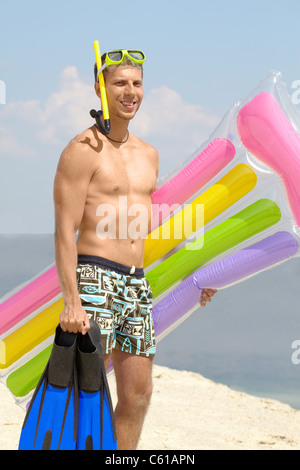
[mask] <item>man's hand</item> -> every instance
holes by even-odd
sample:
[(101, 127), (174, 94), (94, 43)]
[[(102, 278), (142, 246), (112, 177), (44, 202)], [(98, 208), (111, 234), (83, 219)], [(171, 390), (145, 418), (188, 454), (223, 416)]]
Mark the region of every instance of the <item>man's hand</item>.
[(85, 311), (80, 303), (75, 306), (65, 306), (61, 313), (60, 318), (60, 325), (63, 331), (67, 331), (71, 333), (80, 333), (85, 335), (90, 328), (89, 318)]
[(212, 298), (217, 291), (216, 289), (203, 289), (202, 295), (201, 296), (199, 302), (202, 307), (205, 307), (206, 303), (207, 302), (211, 302), (211, 296)]

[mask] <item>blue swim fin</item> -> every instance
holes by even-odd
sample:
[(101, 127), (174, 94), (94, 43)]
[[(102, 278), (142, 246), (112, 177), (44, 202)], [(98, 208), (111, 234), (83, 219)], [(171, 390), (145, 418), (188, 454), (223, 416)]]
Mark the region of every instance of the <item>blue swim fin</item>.
[(79, 386), (79, 410), (78, 433), (78, 450), (117, 450), (117, 443), (113, 408), (105, 370), (101, 339), (100, 327), (90, 318), (90, 330), (84, 335), (78, 334), (77, 365), (77, 370)]
[(94, 321), (90, 320), (91, 329), (85, 335), (63, 332), (60, 326), (57, 327), (52, 351), (47, 365), (36, 388), (24, 420), (19, 443), (19, 450), (117, 450), (117, 444), (113, 409), (104, 364), (100, 328)]
[(64, 332), (59, 325), (56, 330), (52, 351), (47, 365), (36, 388), (24, 420), (19, 443), (19, 450), (75, 450), (77, 446), (78, 416), (78, 393), (77, 376), (75, 366), (75, 358), (77, 343), (77, 335), (72, 333)]

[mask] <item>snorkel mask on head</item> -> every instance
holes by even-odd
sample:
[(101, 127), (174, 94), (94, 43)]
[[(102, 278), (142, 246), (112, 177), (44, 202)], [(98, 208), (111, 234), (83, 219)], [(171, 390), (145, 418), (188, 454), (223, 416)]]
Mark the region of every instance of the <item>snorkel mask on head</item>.
[[(145, 55), (142, 51), (136, 50), (117, 50), (111, 51), (106, 53), (105, 58), (105, 62), (102, 66), (102, 63), (99, 45), (98, 41), (94, 41), (94, 47), (96, 59), (97, 71), (97, 78), (99, 82), (101, 97), (102, 106), (102, 110), (98, 111), (94, 110), (94, 109), (90, 111), (90, 115), (96, 120), (97, 125), (105, 134), (109, 134), (110, 130), (110, 124), (106, 93), (105, 84), (103, 73), (103, 70), (107, 67), (111, 65), (119, 65), (128, 60), (135, 64), (142, 67), (145, 60)], [(100, 118), (103, 114), (104, 121), (104, 127)]]
[(107, 52), (105, 58), (105, 62), (98, 71), (98, 77), (103, 71), (107, 66), (114, 65), (119, 65), (127, 60), (128, 60), (135, 64), (142, 66), (145, 60), (145, 55), (142, 51), (136, 50), (117, 50), (113, 51)]

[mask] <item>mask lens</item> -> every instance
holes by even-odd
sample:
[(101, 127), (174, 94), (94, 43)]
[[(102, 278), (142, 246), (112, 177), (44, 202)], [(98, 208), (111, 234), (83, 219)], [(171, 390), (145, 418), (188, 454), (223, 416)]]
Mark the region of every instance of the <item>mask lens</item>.
[(143, 61), (145, 57), (143, 53), (140, 51), (128, 51), (128, 53), (132, 58), (136, 60)]
[(108, 55), (109, 59), (115, 62), (119, 62), (123, 59), (122, 58), (123, 55), (121, 51), (112, 51), (114, 52), (109, 52)]

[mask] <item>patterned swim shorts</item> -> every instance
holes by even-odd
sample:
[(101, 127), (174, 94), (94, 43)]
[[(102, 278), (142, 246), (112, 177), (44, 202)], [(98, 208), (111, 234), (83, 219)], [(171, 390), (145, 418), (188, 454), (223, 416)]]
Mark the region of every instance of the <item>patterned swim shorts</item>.
[(88, 316), (96, 321), (101, 329), (103, 350), (104, 354), (110, 354), (114, 348), (130, 353), (147, 357), (155, 356), (156, 346), (152, 315), (152, 293), (149, 281), (145, 278), (143, 269), (126, 266), (101, 257), (85, 255), (78, 255), (77, 276), (77, 283), (82, 305)]

